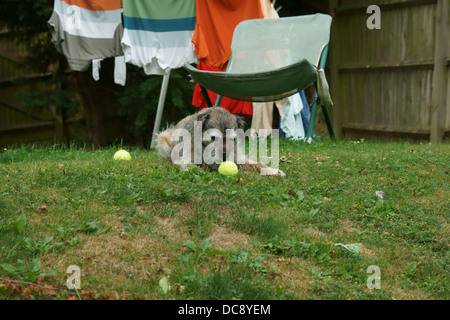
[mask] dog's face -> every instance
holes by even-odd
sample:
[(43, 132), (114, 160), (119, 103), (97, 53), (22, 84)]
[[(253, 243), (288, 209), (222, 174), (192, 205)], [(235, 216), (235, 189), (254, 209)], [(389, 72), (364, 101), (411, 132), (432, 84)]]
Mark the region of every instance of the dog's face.
[[(223, 141), (222, 145), (223, 147), (223, 157), (225, 161), (226, 156), (227, 134), (227, 129), (231, 129), (235, 130), (240, 129), (244, 130), (245, 125), (245, 121), (241, 117), (231, 114), (228, 110), (218, 107), (212, 107), (214, 108), (204, 109), (199, 112), (197, 121), (202, 121), (202, 133), (204, 133), (210, 129), (214, 129), (219, 131), (221, 133)], [(206, 146), (216, 141), (214, 138), (210, 141), (203, 139), (203, 145)], [(228, 137), (233, 139), (235, 137)]]
[(244, 129), (245, 121), (241, 117), (231, 114), (228, 110), (218, 107), (212, 107), (214, 108), (204, 109), (198, 113), (198, 121), (202, 121), (202, 131), (204, 132), (209, 129), (216, 129), (220, 131), (224, 135), (226, 135), (226, 129)]

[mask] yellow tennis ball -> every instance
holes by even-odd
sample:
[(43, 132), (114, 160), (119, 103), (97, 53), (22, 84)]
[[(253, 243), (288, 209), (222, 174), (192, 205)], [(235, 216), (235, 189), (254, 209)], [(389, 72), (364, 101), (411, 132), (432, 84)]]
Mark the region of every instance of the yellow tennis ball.
[(123, 160), (127, 161), (131, 160), (131, 156), (130, 153), (125, 150), (118, 150), (114, 155), (114, 160)]
[(218, 172), (223, 175), (230, 176), (236, 176), (238, 172), (238, 168), (236, 164), (234, 162), (230, 161), (225, 161), (221, 163), (218, 169)]

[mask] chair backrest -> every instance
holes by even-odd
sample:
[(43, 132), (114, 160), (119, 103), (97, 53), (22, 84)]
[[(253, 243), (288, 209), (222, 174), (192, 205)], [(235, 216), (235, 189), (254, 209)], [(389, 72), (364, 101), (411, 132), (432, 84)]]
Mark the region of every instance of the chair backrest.
[(235, 28), (232, 41), (231, 48), (232, 54), (227, 71), (231, 73), (249, 73), (269, 71), (275, 69), (288, 66), (295, 63), (304, 58), (305, 58), (312, 64), (318, 66), (320, 61), (321, 55), (324, 48), (329, 42), (332, 17), (328, 15), (319, 14), (273, 19), (261, 19), (247, 20), (242, 22)]

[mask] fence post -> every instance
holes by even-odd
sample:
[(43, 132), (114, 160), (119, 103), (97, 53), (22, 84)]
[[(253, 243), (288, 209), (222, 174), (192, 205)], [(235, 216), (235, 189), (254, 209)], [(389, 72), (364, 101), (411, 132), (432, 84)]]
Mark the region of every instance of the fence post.
[(339, 5), (339, 0), (330, 0), (329, 5), (330, 15), (334, 16), (333, 17), (330, 46), (330, 59), (330, 88), (334, 103), (334, 107), (331, 107), (332, 117), (332, 121), (336, 137), (337, 138), (342, 138), (342, 122), (343, 106), (341, 102), (342, 101), (340, 86), (338, 65), (339, 61), (339, 47), (340, 43), (339, 38), (339, 34), (338, 21), (336, 15), (336, 10)]
[(441, 143), (445, 127), (446, 109), (446, 94), (445, 90), (446, 76), (446, 63), (448, 44), (448, 0), (438, 0), (436, 7), (436, 26), (435, 49), (434, 65), (432, 91), (431, 121), (430, 134), (430, 143)]

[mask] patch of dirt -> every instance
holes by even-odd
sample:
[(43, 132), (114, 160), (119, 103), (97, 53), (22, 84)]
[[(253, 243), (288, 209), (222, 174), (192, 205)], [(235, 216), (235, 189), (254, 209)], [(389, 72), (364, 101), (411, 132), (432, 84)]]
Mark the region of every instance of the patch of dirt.
[(180, 219), (172, 217), (157, 217), (156, 220), (158, 225), (157, 230), (159, 234), (167, 235), (168, 239), (172, 241), (179, 242), (183, 242), (189, 239), (189, 231), (186, 226), (181, 224)]
[(430, 300), (430, 297), (429, 297), (423, 293), (415, 290), (405, 290), (398, 288), (393, 293), (393, 298), (397, 300)]
[(343, 220), (340, 227), (336, 229), (335, 234), (338, 235), (352, 234), (354, 231), (355, 230), (359, 230), (358, 225), (354, 222), (350, 220)]
[(287, 258), (279, 257), (269, 262), (269, 266), (275, 269), (278, 275), (274, 282), (276, 286), (286, 287), (290, 289), (294, 292), (296, 298), (300, 298), (304, 297), (308, 295), (307, 288), (308, 283), (312, 280), (308, 274), (308, 270), (310, 270), (314, 267), (311, 262), (309, 262), (301, 258), (295, 257)]
[(376, 253), (373, 250), (369, 249), (362, 244), (360, 244), (359, 247), (360, 252), (363, 257), (373, 258), (376, 257)]
[(302, 231), (306, 234), (310, 236), (314, 239), (316, 240), (326, 238), (327, 236), (327, 234), (319, 230), (311, 228), (309, 228)]
[(250, 248), (250, 243), (249, 238), (247, 235), (233, 231), (229, 230), (222, 226), (216, 226), (212, 231), (209, 237), (211, 241), (214, 248), (223, 251), (230, 250), (234, 248)]
[[(158, 277), (177, 255), (176, 245), (169, 241), (161, 241), (160, 237), (143, 236), (139, 235), (135, 237), (120, 235), (112, 231), (104, 235), (94, 236), (79, 234), (80, 243), (62, 253), (48, 253), (41, 258), (43, 270), (54, 270), (63, 275), (70, 265), (76, 265), (80, 267), (81, 275), (81, 288), (87, 290), (94, 289), (98, 291), (123, 291), (128, 282), (131, 287), (134, 281), (151, 281), (153, 277)], [(95, 288), (87, 288), (88, 284), (83, 287), (84, 279), (89, 279), (90, 287), (94, 284)]]

